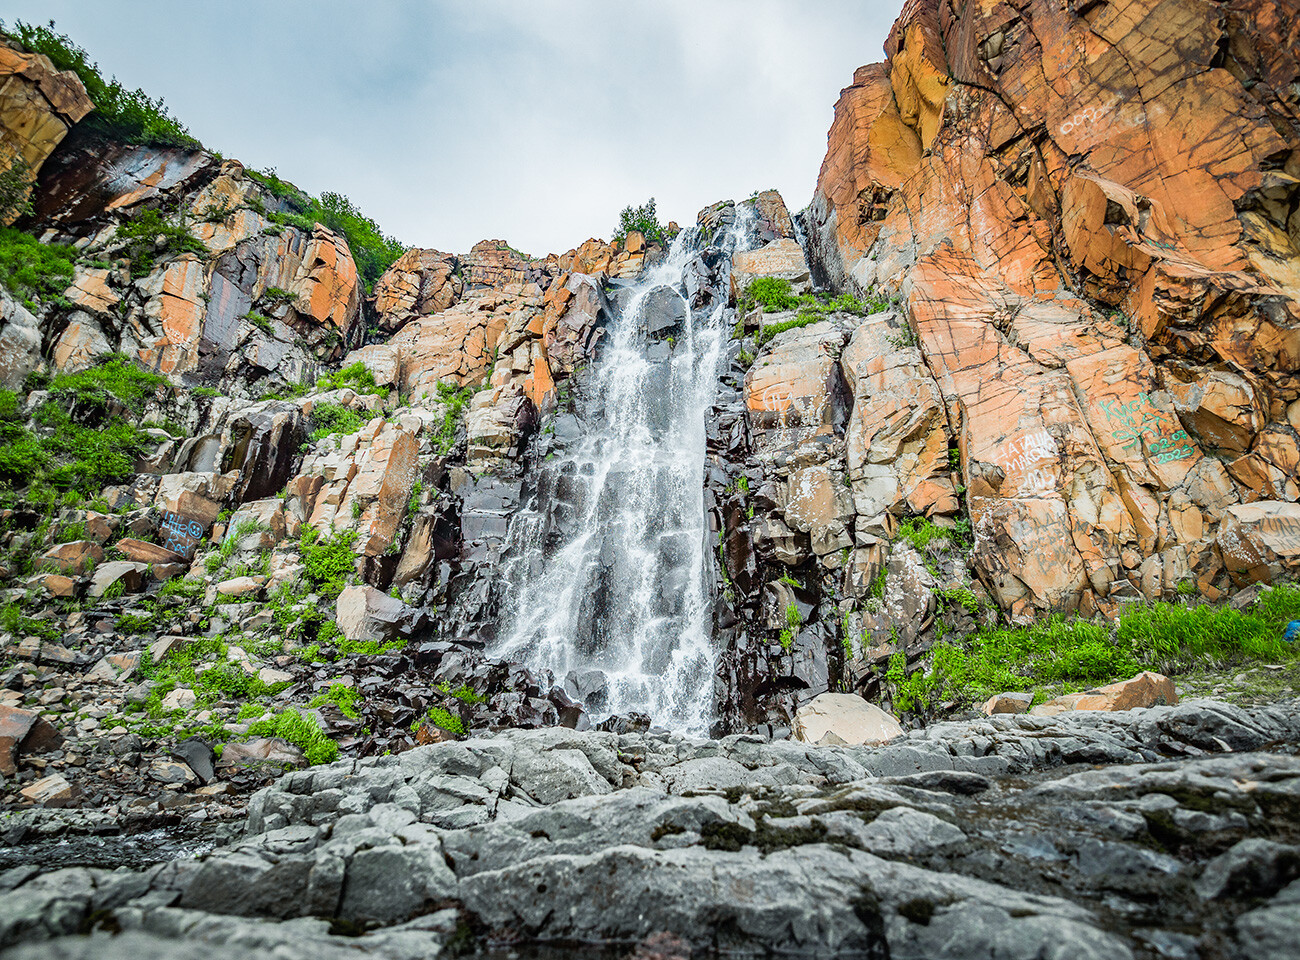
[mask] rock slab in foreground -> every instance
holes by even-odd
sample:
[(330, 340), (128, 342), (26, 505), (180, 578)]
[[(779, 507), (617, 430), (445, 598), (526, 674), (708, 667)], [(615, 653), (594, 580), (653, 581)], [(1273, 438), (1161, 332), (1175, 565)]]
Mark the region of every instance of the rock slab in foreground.
[[(1300, 759), (1260, 749), (1300, 741), (1298, 703), (1251, 711), (1195, 700), (1172, 708), (1040, 717), (1002, 715), (910, 733), (882, 747), (823, 747), (744, 736), (706, 742), (678, 736), (539, 730), (420, 747), (397, 756), (351, 761), (291, 773), (253, 798), (247, 838), (200, 860), (181, 860), (140, 872), (22, 867), (0, 874), (0, 941), (6, 957), (226, 957), (241, 948), (286, 957), (429, 957), (466, 932), (539, 941), (637, 941), (668, 931), (697, 948), (824, 955), (844, 951), (889, 958), (1114, 958), (1193, 955), (1202, 944), (1224, 957), (1296, 956), (1294, 927), (1300, 892)], [(332, 919), (371, 932), (345, 939), (328, 935)], [(120, 936), (71, 937), (90, 919)]]

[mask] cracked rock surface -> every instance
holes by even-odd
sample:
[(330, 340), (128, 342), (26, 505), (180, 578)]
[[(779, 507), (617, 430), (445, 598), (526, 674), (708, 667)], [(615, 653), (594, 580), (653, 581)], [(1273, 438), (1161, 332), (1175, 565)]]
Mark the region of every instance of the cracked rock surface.
[(742, 735), (712, 742), (673, 735), (538, 730), (422, 746), (395, 756), (348, 761), (291, 773), (252, 797), (245, 836), (200, 858), (179, 859), (137, 871), (76, 868), (44, 872), (35, 863), (0, 873), (0, 941), (4, 958), (274, 955), (278, 957), (428, 957), (456, 944), (529, 950), (572, 942), (653, 945), (669, 934), (675, 950), (779, 951), (900, 958), (1296, 957), (1300, 902), (1300, 721), (1295, 702), (1250, 710), (1204, 700), (1171, 707), (1038, 718), (1011, 716), (930, 726), (880, 747), (819, 747)]

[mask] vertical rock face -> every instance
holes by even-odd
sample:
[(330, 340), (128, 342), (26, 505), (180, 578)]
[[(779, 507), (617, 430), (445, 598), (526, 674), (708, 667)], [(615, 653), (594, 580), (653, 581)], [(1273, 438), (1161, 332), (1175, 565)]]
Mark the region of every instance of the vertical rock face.
[[(314, 378), (321, 363), (340, 359), (362, 336), (362, 284), (346, 241), (321, 225), (285, 224), (274, 219), (282, 202), (236, 161), (222, 161), (206, 152), (111, 143), (78, 131), (44, 167), (33, 202), (37, 217), (56, 241), (81, 243), (86, 253), (66, 294), (71, 308), (50, 308), (41, 319), (44, 352), (57, 370), (82, 370), (105, 352), (120, 351), (178, 382), (219, 381), (232, 392), (256, 394)], [(162, 211), (158, 238), (127, 239), (134, 223)]]
[[(872, 370), (856, 379), (849, 466), (864, 481), (877, 463), (892, 464), (854, 496), (899, 512), (898, 492), (934, 470), (926, 430), (950, 430), (958, 442), (980, 568), (1004, 609), (1093, 609), (1136, 591), (1158, 596), (1189, 576), (1212, 598), (1226, 585), (1224, 531), (1240, 529), (1235, 504), (1297, 500), (1300, 441), (1287, 410), (1300, 393), (1300, 102), (1297, 98), (1296, 1), (1126, 0), (1087, 5), (1038, 0), (1019, 6), (914, 0), (906, 5), (886, 44), (887, 63), (860, 68), (840, 97), (808, 222), (815, 275), (861, 293), (876, 287), (901, 294), (920, 350), (892, 372), (866, 350)], [(1234, 576), (1264, 576), (1286, 565), (1256, 538), (1230, 563)], [(890, 427), (892, 398), (905, 396), (915, 428)], [(876, 451), (901, 428), (908, 453)], [(952, 495), (921, 483), (926, 498)]]
[[(0, 40), (0, 166), (8, 170), (16, 161), (25, 166), (33, 178), (73, 125), (90, 113), (94, 106), (80, 82), (72, 72), (56, 70), (48, 58), (39, 54), (25, 53)], [(12, 220), (15, 214), (11, 210), (7, 219)]]

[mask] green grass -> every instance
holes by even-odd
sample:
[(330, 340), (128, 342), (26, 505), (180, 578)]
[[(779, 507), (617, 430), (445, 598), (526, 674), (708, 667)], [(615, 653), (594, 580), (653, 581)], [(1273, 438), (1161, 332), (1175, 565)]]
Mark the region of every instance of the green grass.
[(73, 281), (76, 252), (72, 247), (58, 244), (43, 244), (30, 235), (11, 227), (0, 227), (0, 283), (31, 310), (35, 310), (38, 302), (66, 306), (71, 305), (62, 295)]
[(1300, 651), (1279, 639), (1288, 622), (1300, 618), (1300, 588), (1280, 585), (1265, 593), (1254, 606), (1244, 611), (1206, 604), (1187, 606), (1178, 603), (1132, 604), (1122, 610), (1117, 626), (1055, 616), (1027, 627), (983, 629), (960, 642), (937, 642), (929, 670), (892, 678), (901, 689), (907, 708), (896, 699), (899, 709), (922, 707), (942, 699), (976, 703), (1002, 691), (1024, 691), (1051, 684), (1062, 692), (1084, 689), (1127, 678), (1145, 669), (1173, 676), (1183, 672), (1255, 661), (1284, 663), (1295, 659)]

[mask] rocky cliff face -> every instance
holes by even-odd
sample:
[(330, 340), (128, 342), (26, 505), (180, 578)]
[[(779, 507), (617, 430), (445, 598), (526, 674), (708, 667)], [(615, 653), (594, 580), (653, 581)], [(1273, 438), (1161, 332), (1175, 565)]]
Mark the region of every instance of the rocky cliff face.
[[(690, 262), (639, 320), (648, 360), (671, 366), (688, 316), (724, 331), (704, 395), (706, 459), (700, 490), (709, 533), (703, 598), (714, 637), (713, 732), (787, 733), (799, 708), (823, 692), (847, 689), (888, 702), (941, 638), (1056, 611), (1110, 618), (1122, 602), (1198, 594), (1211, 602), (1288, 573), (1300, 550), (1300, 395), (1294, 378), (1300, 183), (1294, 18), (1275, 4), (1133, 1), (1077, 7), (1045, 0), (1016, 7), (909, 2), (890, 37), (887, 63), (860, 69), (839, 101), (812, 207), (795, 218), (775, 190), (705, 207), (688, 233)], [(72, 669), (108, 661), (88, 695), (111, 702), (122, 664), (167, 638), (196, 642), (217, 667), (292, 685), (266, 708), (305, 707), (339, 683), (362, 691), (354, 717), (315, 702), (317, 722), (345, 750), (372, 754), (468, 729), (591, 723), (609, 697), (605, 677), (494, 661), (514, 577), (540, 578), (581, 511), (584, 479), (546, 466), (611, 419), (594, 377), (620, 313), (668, 252), (635, 233), (534, 259), (495, 239), (462, 253), (411, 248), (369, 287), (345, 238), (313, 220), (292, 185), (199, 150), (128, 145), (78, 127), (40, 165), (30, 231), (70, 248), (71, 282), (58, 296), (0, 300), (0, 386), (20, 393), (0, 423), (62, 470), (56, 494), (15, 470), (3, 531), (9, 587), (33, 591), (23, 631), (65, 641), (54, 655), (14, 634), (12, 648)], [(9, 90), (43, 112), (34, 126), (14, 112), (13, 132), (72, 124), (81, 100), (17, 52)], [(66, 430), (112, 428), (133, 421), (131, 444), (95, 465), (96, 487), (70, 481)], [(133, 400), (96, 380), (115, 354), (150, 375)], [(197, 523), (197, 549), (168, 549), (164, 511)], [(198, 711), (234, 724), (240, 706), (199, 682)], [(525, 556), (516, 521), (530, 510), (547, 514), (538, 554)], [(670, 607), (689, 585), (664, 576), (655, 601)], [(645, 727), (650, 717), (611, 718), (616, 731)], [(446, 726), (419, 725), (435, 709)]]
[[(1290, 568), (1300, 511), (1296, 330), (1300, 319), (1300, 121), (1295, 3), (1141, 1), (1076, 4), (1045, 0), (1013, 5), (911, 0), (888, 37), (886, 63), (861, 68), (840, 97), (808, 221), (815, 265), (827, 281), (860, 291), (880, 288), (900, 295), (919, 350), (891, 376), (906, 381), (870, 393), (898, 398), (958, 450), (979, 575), (1003, 608), (1018, 616), (1048, 610), (1112, 612), (1120, 599), (1168, 597), (1184, 581), (1212, 600), (1251, 580), (1269, 580)], [(932, 469), (934, 459), (872, 445), (864, 477), (879, 471), (913, 482), (915, 463)], [(944, 496), (920, 506), (935, 517), (952, 516), (955, 501)], [(884, 386), (893, 361), (872, 359), (865, 373)], [(869, 479), (854, 479), (855, 503), (872, 503)]]

